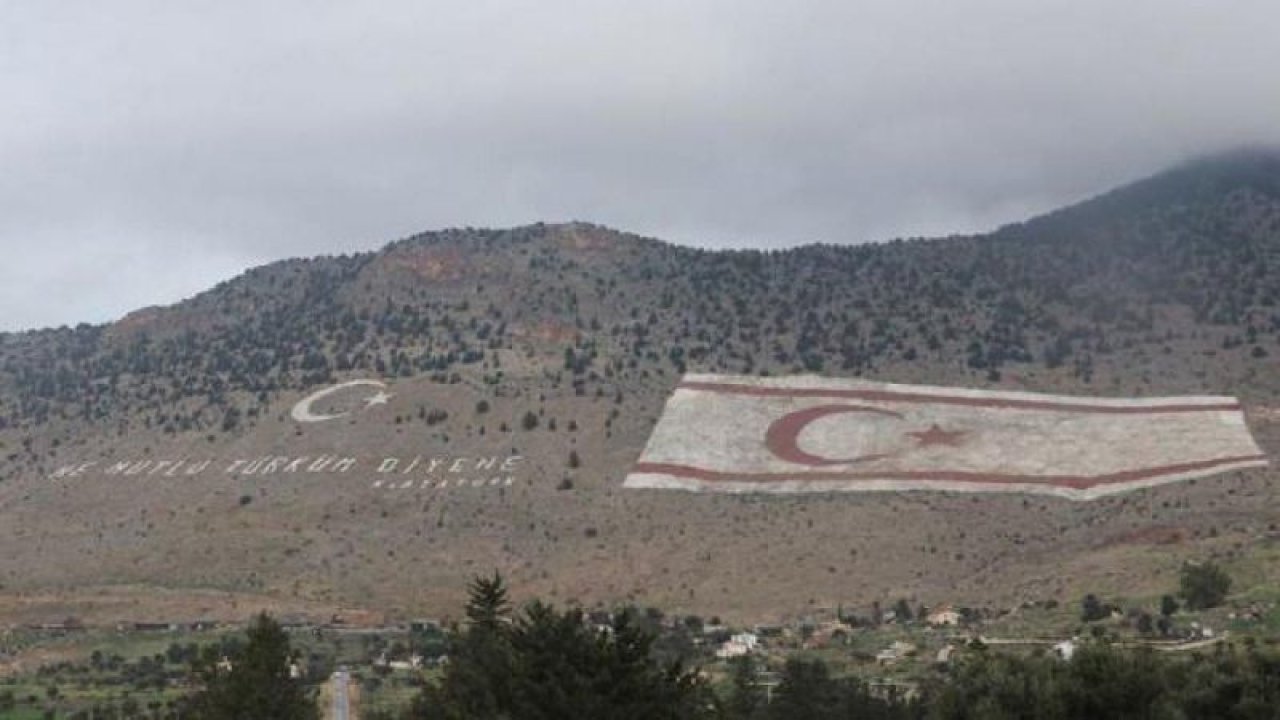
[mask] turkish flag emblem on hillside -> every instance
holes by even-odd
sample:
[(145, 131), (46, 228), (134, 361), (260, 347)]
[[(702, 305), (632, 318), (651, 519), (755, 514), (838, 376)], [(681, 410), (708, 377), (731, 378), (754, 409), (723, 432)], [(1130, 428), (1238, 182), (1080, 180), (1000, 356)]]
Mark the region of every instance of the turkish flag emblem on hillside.
[(1098, 398), (887, 384), (806, 376), (779, 378), (689, 375), (677, 386), (625, 486), (730, 492), (794, 492), (920, 490), (1035, 492), (1082, 500), (1154, 485), (1268, 464), (1250, 434), (1239, 402), (1232, 397)]

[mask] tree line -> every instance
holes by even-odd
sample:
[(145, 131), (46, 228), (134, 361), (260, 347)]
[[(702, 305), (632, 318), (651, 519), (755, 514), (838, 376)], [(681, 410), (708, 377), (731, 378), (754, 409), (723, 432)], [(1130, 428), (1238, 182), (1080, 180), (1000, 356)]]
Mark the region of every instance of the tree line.
[[(821, 659), (790, 656), (774, 682), (762, 683), (760, 660), (749, 656), (731, 661), (728, 680), (714, 685), (696, 668), (654, 652), (655, 637), (633, 613), (617, 613), (606, 627), (593, 626), (579, 608), (560, 609), (537, 600), (515, 610), (500, 575), (472, 579), (464, 624), (451, 638), (443, 674), (425, 685), (402, 714), (366, 713), (365, 720), (558, 720), (568, 718), (634, 720), (1068, 720), (1215, 718), (1257, 720), (1280, 718), (1280, 651), (1251, 641), (1183, 655), (1085, 642), (1066, 661), (1051, 653), (1026, 656), (994, 651), (975, 643), (961, 659), (916, 687), (874, 685), (855, 677), (835, 675)], [(286, 633), (264, 615), (251, 626), (247, 640), (224, 665), (204, 668), (205, 688), (190, 699), (182, 716), (209, 720), (318, 717), (314, 696), (287, 671), (293, 656)]]
[(559, 610), (537, 601), (513, 613), (500, 577), (474, 579), (467, 608), (467, 625), (456, 635), (445, 672), (439, 682), (427, 685), (404, 716), (405, 720), (600, 718), (639, 718), (707, 720), (1012, 720), (1016, 719), (1103, 720), (1110, 718), (1280, 718), (1280, 653), (1249, 644), (1240, 647), (1219, 645), (1211, 651), (1180, 658), (1147, 649), (1126, 649), (1100, 642), (1082, 645), (1068, 661), (1051, 654), (1023, 657), (976, 647), (961, 662), (917, 688), (875, 687), (859, 678), (834, 676), (821, 660), (794, 656), (787, 660), (776, 685), (767, 691), (750, 656), (732, 662), (729, 681), (714, 689), (703, 674), (674, 660), (658, 660), (652, 652), (653, 636), (637, 629), (630, 614), (620, 613), (606, 630), (589, 627), (579, 609)]

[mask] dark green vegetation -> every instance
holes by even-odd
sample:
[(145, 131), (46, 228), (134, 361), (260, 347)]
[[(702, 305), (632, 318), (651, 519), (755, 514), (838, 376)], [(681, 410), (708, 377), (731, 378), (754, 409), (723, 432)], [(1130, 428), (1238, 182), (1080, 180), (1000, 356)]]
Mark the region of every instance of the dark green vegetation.
[(55, 682), (41, 685), (24, 683), (0, 686), (0, 718), (19, 720), (62, 717), (78, 718), (101, 717), (139, 717), (170, 718), (175, 717), (176, 708), (181, 707), (181, 694), (152, 690), (112, 692), (110, 688), (86, 685), (68, 692), (66, 687)]
[[(128, 657), (110, 650), (95, 649), (83, 662), (50, 662), (27, 674), (0, 678), (0, 718), (83, 717), (145, 717), (164, 718), (173, 717), (184, 707), (185, 697), (189, 694), (192, 665), (200, 657), (201, 647), (194, 642), (171, 644), (167, 651)], [(241, 644), (237, 639), (225, 645), (216, 643), (208, 646), (210, 652), (230, 652)]]
[(1242, 647), (1220, 645), (1207, 653), (1175, 658), (1148, 650), (1122, 650), (1104, 643), (1082, 645), (1068, 661), (1046, 652), (1023, 658), (975, 645), (965, 657), (917, 688), (872, 685), (852, 677), (834, 677), (823, 662), (798, 655), (789, 658), (768, 694), (757, 661), (750, 656), (733, 661), (730, 680), (716, 691), (696, 672), (654, 659), (651, 636), (633, 627), (627, 614), (619, 615), (610, 629), (591, 629), (580, 610), (560, 611), (536, 601), (511, 617), (500, 578), (474, 580), (467, 609), (468, 625), (456, 638), (441, 682), (428, 685), (404, 717), (490, 720), (501, 718), (698, 718), (732, 720), (922, 719), (951, 720), (998, 720), (1020, 718), (1043, 720), (1105, 720), (1109, 718), (1280, 718), (1280, 654), (1249, 643)]
[(1046, 720), (1129, 718), (1241, 718), (1260, 719), (1280, 717), (1280, 656), (1274, 650), (1262, 651), (1255, 648), (1220, 648), (1202, 655), (1173, 659), (1149, 650), (1125, 651), (1102, 645), (1089, 645), (1079, 649), (1068, 663), (1048, 655), (1023, 659), (988, 651), (960, 665), (956, 671), (927, 692), (924, 717), (951, 720), (999, 720), (1019, 718)]
[(754, 665), (748, 657), (736, 664), (733, 686), (723, 698), (695, 670), (685, 669), (679, 660), (662, 661), (654, 650), (655, 636), (638, 627), (634, 613), (617, 613), (609, 626), (592, 627), (581, 609), (561, 611), (535, 600), (512, 617), (500, 577), (473, 580), (467, 610), (468, 626), (456, 636), (441, 682), (428, 684), (404, 717), (419, 720), (496, 720), (502, 718), (608, 718), (644, 720), (695, 718), (823, 718), (827, 717), (908, 718), (912, 705), (894, 698), (886, 700), (872, 696), (864, 682), (849, 678), (833, 679), (820, 661), (789, 660), (772, 702), (758, 684)]
[[(971, 641), (959, 647), (948, 662), (924, 663), (909, 681), (876, 667), (870, 676), (838, 671), (834, 654), (800, 650), (756, 653), (721, 663), (711, 662), (705, 649), (671, 639), (702, 633), (701, 619), (688, 617), (662, 625), (657, 610), (622, 609), (601, 623), (600, 613), (558, 608), (535, 598), (515, 608), (499, 575), (472, 579), (463, 625), (443, 634), (433, 629), (414, 629), (389, 643), (375, 634), (353, 635), (365, 658), (419, 652), (449, 660), (438, 666), (398, 670), (366, 661), (353, 670), (366, 698), (358, 707), (365, 720), (507, 720), (580, 718), (731, 720), (1072, 720), (1215, 718), (1259, 720), (1280, 717), (1280, 656), (1273, 634), (1176, 653), (1125, 646), (1106, 635), (1076, 643), (1068, 660), (1043, 647), (1028, 652)], [(54, 665), (32, 678), (0, 683), (0, 718), (64, 718), (119, 717), (169, 719), (314, 718), (327, 698), (319, 691), (335, 660), (316, 656), (316, 632), (287, 634), (273, 619), (259, 615), (243, 634), (224, 636), (211, 643), (173, 643), (165, 653), (131, 662), (97, 651), (84, 666)], [(367, 701), (377, 690), (393, 685), (408, 691), (393, 703)]]
[(312, 720), (319, 717), (314, 699), (302, 685), (300, 669), (296, 679), (291, 676), (291, 667), (297, 667), (298, 658), (291, 649), (289, 639), (279, 624), (262, 614), (248, 627), (247, 640), (242, 649), (223, 659), (208, 652), (196, 669), (201, 690), (192, 697), (182, 716), (198, 720), (238, 720), (250, 718), (272, 718), (276, 720)]
[[(1088, 383), (1098, 357), (1140, 345), (1160, 354), (1176, 341), (1208, 333), (1212, 349), (1261, 361), (1274, 352), (1280, 317), (1280, 155), (1254, 152), (1201, 162), (991, 235), (856, 246), (815, 245), (779, 252), (694, 250), (585, 225), (433, 232), (400, 241), (377, 253), (281, 262), (259, 268), (172, 308), (141, 311), (114, 325), (0, 335), (0, 426), (34, 430), (55, 417), (111, 424), (120, 433), (137, 424), (174, 433), (234, 432), (253, 419), (275, 391), (310, 387), (349, 372), (431, 377), (446, 383), (458, 367), (492, 362), (494, 350), (551, 339), (569, 382), (581, 390), (655, 370), (858, 374), (957, 357), (973, 372), (992, 378), (1030, 364), (1064, 369)], [(51, 447), (34, 438), (12, 456), (39, 463)]]
[(610, 718), (639, 720), (696, 717), (710, 699), (694, 672), (686, 671), (679, 662), (661, 663), (652, 658), (653, 637), (634, 626), (630, 614), (618, 614), (606, 631), (591, 628), (581, 610), (561, 611), (535, 600), (512, 617), (500, 577), (473, 580), (467, 610), (468, 626), (453, 643), (442, 683), (429, 686), (414, 703), (409, 717), (456, 720), (500, 718)]
[(211, 643), (172, 643), (165, 652), (130, 660), (95, 649), (85, 664), (62, 662), (44, 666), (32, 677), (6, 678), (0, 685), (0, 718), (70, 718), (74, 720), (91, 720), (95, 718), (145, 718), (159, 720), (246, 720), (252, 718), (303, 720), (317, 718), (314, 688), (317, 673), (307, 673), (287, 634), (275, 620), (262, 614), (251, 623), (244, 636), (226, 636)]
[(1230, 576), (1216, 564), (1210, 563), (1184, 565), (1181, 577), (1181, 593), (1185, 600), (1188, 608), (1194, 610), (1212, 608), (1221, 604), (1229, 592), (1232, 582)]

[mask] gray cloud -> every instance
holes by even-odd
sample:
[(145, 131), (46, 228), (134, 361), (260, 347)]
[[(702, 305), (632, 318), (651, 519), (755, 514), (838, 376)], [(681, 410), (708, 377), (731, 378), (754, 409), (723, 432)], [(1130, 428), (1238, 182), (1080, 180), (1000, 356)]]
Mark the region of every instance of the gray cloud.
[(415, 231), (457, 225), (502, 226), (539, 220), (591, 220), (680, 242), (716, 247), (876, 241), (891, 237), (982, 230), (1075, 200), (1195, 155), (1241, 144), (1280, 142), (1280, 93), (1274, 92), (1280, 8), (1269, 2), (871, 2), (383, 2), (375, 6), (333, 2), (30, 2), (6, 2), (0, 30), (0, 81), (7, 111), (0, 113), (0, 238), (7, 258), (0, 272), (0, 329), (107, 320), (141, 305), (176, 301), (254, 264), (289, 256), (368, 249)]

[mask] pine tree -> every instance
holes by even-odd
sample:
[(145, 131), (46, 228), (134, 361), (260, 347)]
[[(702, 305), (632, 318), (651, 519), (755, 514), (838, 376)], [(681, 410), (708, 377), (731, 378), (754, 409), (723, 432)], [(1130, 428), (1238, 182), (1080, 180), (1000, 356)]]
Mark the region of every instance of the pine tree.
[(473, 627), (479, 627), (486, 631), (496, 632), (507, 619), (510, 609), (506, 588), (500, 574), (495, 572), (492, 578), (475, 577), (468, 586), (469, 600), (466, 609), (467, 618)]
[(766, 700), (765, 695), (756, 682), (756, 662), (751, 656), (747, 655), (733, 659), (730, 663), (730, 694), (725, 704), (726, 715), (736, 720), (748, 720), (759, 717)]
[(455, 637), (449, 651), (450, 663), (441, 684), (428, 686), (413, 702), (409, 717), (422, 720), (494, 720), (510, 717), (511, 695), (512, 651), (510, 641), (510, 606), (504, 581), (496, 572), (491, 578), (475, 577), (468, 586), (469, 598), (465, 610), (469, 625)]
[(586, 623), (581, 609), (559, 610), (536, 600), (510, 619), (506, 588), (498, 574), (491, 577), (472, 580), (466, 612), (468, 621), (451, 646), (448, 665), (439, 685), (430, 685), (415, 699), (409, 716), (418, 720), (494, 720), (514, 718), (607, 718), (619, 720), (679, 720), (705, 717), (710, 698), (695, 672), (686, 671), (679, 663), (658, 663), (652, 655), (653, 636), (637, 627), (628, 613), (618, 614), (609, 632), (600, 632)]
[(255, 618), (247, 632), (247, 644), (229, 656), (230, 669), (221, 668), (217, 662), (210, 663), (199, 670), (205, 681), (205, 689), (192, 698), (191, 717), (201, 720), (256, 720), (262, 718), (277, 720), (313, 720), (319, 717), (315, 701), (300, 681), (291, 677), (291, 664), (295, 660), (288, 637), (279, 624), (264, 613)]

